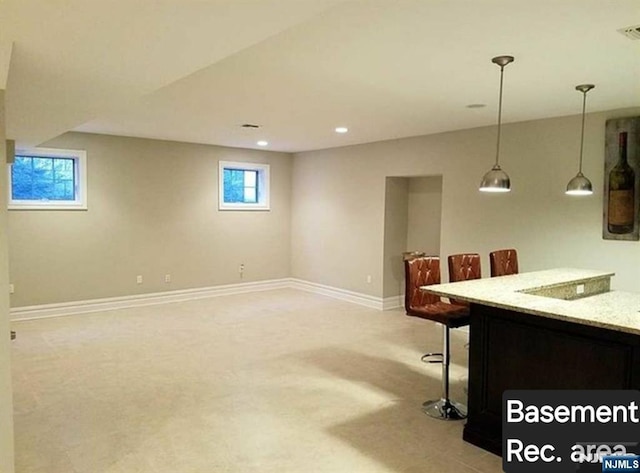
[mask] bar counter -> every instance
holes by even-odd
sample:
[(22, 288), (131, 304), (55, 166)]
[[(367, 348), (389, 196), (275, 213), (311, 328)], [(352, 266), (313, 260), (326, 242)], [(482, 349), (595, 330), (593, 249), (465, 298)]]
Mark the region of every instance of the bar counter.
[(501, 451), (502, 392), (509, 389), (640, 389), (640, 294), (610, 290), (611, 272), (576, 269), (552, 269), (515, 275), (428, 286), (423, 290), (437, 295), (469, 302), (471, 314), (470, 332), (468, 417), (463, 436), (465, 440), (499, 455)]

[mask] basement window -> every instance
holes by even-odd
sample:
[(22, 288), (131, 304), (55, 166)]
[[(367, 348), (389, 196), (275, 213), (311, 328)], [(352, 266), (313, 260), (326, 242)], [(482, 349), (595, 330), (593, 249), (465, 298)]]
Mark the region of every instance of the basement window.
[(16, 150), (15, 159), (9, 168), (9, 191), (8, 208), (12, 210), (87, 210), (86, 173), (86, 152), (81, 150), (73, 150), (38, 148), (26, 150)]
[(269, 210), (269, 165), (255, 163), (220, 161), (219, 166), (219, 210)]

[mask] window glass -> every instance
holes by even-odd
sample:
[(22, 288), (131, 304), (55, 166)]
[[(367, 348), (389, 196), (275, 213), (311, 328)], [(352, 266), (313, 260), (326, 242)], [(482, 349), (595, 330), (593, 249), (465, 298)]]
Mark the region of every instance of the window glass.
[(16, 151), (15, 159), (9, 168), (9, 209), (86, 209), (86, 152), (78, 150), (70, 150), (36, 148), (29, 150), (22, 150)]
[(250, 163), (230, 162), (220, 161), (220, 191), (219, 210), (269, 210), (269, 165)]
[(53, 158), (22, 156), (16, 156), (11, 170), (12, 176), (12, 200), (60, 200), (64, 201), (75, 200), (76, 181), (75, 176), (75, 160), (70, 158)]

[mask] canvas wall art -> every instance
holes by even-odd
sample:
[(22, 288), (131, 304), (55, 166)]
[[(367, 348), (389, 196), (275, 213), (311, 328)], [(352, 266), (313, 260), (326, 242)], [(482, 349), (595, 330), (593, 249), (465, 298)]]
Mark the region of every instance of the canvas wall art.
[(605, 131), (605, 145), (603, 217), (603, 238), (614, 240), (633, 240), (638, 241), (640, 236), (640, 117), (613, 119), (607, 121)]

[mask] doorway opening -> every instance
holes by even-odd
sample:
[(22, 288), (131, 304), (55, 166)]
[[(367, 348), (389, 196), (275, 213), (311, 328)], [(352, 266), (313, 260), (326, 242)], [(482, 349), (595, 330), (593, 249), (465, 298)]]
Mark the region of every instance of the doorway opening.
[(410, 251), (424, 252), (428, 255), (440, 255), (441, 222), (442, 212), (442, 175), (430, 176), (387, 177), (385, 185), (384, 244), (383, 255), (384, 259), (383, 268), (383, 298), (401, 297), (404, 293), (404, 276), (403, 253)]

